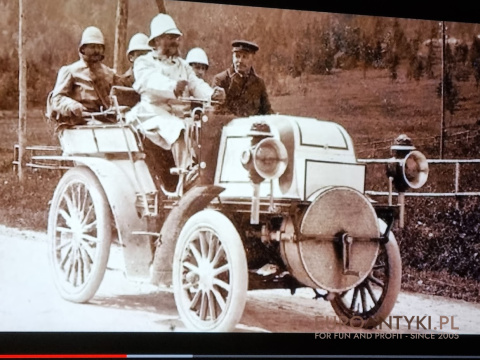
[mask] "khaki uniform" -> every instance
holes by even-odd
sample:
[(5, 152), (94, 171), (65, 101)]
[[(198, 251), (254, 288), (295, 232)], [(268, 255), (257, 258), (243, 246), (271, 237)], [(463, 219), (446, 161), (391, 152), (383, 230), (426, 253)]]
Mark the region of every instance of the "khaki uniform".
[(104, 110), (110, 107), (110, 102), (109, 93), (112, 86), (116, 81), (117, 78), (113, 70), (101, 63), (96, 63), (93, 67), (88, 67), (84, 60), (81, 59), (72, 64), (64, 66), (59, 70), (56, 83), (51, 95), (51, 102), (52, 110), (61, 116), (66, 117), (72, 117), (71, 111), (74, 105), (80, 103), (90, 112), (97, 112), (102, 109)]

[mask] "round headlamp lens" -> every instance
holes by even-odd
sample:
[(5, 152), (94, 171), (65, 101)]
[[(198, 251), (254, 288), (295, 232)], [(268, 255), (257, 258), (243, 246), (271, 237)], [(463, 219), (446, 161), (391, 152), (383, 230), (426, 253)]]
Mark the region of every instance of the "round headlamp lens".
[(254, 163), (255, 169), (259, 175), (266, 179), (272, 179), (280, 177), (286, 169), (288, 157), (285, 146), (279, 141), (268, 137), (260, 142), (255, 149), (254, 154)]
[(411, 151), (406, 157), (403, 164), (403, 170), (404, 178), (408, 186), (414, 189), (417, 189), (423, 186), (426, 182), (428, 178), (429, 169), (428, 162), (424, 154), (418, 151)]

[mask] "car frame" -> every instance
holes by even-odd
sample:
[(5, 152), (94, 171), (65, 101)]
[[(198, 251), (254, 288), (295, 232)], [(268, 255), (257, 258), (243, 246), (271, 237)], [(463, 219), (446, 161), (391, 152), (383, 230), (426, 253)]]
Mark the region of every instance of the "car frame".
[[(71, 165), (58, 183), (51, 202), (48, 224), (49, 252), (53, 278), (61, 296), (67, 300), (80, 303), (87, 302), (94, 296), (103, 279), (112, 245), (121, 245), (125, 274), (128, 279), (147, 281), (163, 287), (172, 287), (179, 315), (188, 329), (195, 331), (233, 331), (243, 315), (248, 290), (271, 288), (288, 288), (293, 294), (297, 288), (312, 288), (312, 296), (328, 300), (343, 323), (356, 327), (371, 328), (380, 324), (392, 310), (400, 290), (402, 270), (400, 252), (392, 230), (396, 221), (403, 213), (403, 204), (379, 203), (365, 196), (366, 164), (357, 160), (351, 136), (336, 122), (279, 114), (243, 117), (216, 114), (209, 101), (198, 99), (182, 99), (188, 103), (196, 104), (187, 120), (186, 142), (195, 155), (197, 179), (192, 185), (186, 182), (187, 171), (176, 172), (179, 178), (175, 191), (168, 190), (163, 186), (161, 176), (150, 169), (142, 132), (124, 120), (128, 107), (119, 105), (117, 95), (112, 95), (115, 123), (107, 124), (95, 121), (97, 114), (86, 114), (94, 124), (62, 127), (58, 133), (63, 154), (38, 158)], [(422, 186), (428, 178), (428, 163), (419, 151), (411, 150), (399, 158), (392, 158), (389, 174), (390, 183), (403, 183), (403, 189)]]

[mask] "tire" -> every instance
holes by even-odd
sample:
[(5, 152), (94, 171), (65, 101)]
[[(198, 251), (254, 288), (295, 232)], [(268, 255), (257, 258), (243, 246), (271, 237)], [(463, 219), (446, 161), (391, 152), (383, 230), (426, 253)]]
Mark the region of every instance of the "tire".
[(240, 236), (232, 223), (226, 216), (219, 212), (207, 209), (194, 214), (186, 223), (180, 234), (176, 245), (172, 271), (174, 296), (179, 315), (187, 328), (194, 331), (205, 332), (211, 331), (220, 332), (232, 331), (240, 320), (245, 307), (248, 284), (248, 271), (245, 251)]
[(78, 303), (88, 302), (95, 294), (103, 280), (109, 256), (112, 237), (112, 218), (107, 199), (100, 183), (92, 171), (85, 167), (76, 167), (67, 171), (60, 180), (54, 193), (49, 214), (48, 227), (49, 254), (51, 267), (55, 284), (61, 296), (66, 300)]
[(371, 272), (362, 283), (350, 290), (341, 294), (337, 294), (331, 302), (333, 309), (342, 322), (347, 323), (354, 327), (362, 327), (367, 329), (375, 327), (388, 317), (394, 306), (400, 290), (401, 284), (402, 268), (399, 248), (393, 233), (390, 233), (388, 242), (380, 247), (377, 259)]

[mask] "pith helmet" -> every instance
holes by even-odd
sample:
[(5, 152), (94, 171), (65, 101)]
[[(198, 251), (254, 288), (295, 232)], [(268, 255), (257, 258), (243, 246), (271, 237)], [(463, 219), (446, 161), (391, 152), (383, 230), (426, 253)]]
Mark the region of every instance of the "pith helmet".
[(105, 45), (104, 38), (104, 37), (100, 29), (96, 27), (92, 26), (91, 26), (89, 27), (88, 27), (83, 31), (81, 41), (79, 46), (80, 48), (84, 45), (89, 44), (96, 44)]
[(138, 33), (134, 35), (133, 35), (130, 40), (127, 52), (127, 56), (133, 51), (150, 51), (151, 47), (148, 44), (148, 40), (149, 42), (148, 36), (142, 33)]
[(150, 29), (150, 35), (148, 45), (152, 46), (152, 40), (155, 38), (164, 34), (173, 34), (181, 36), (182, 34), (175, 24), (174, 20), (170, 16), (166, 14), (160, 13), (153, 18), (151, 22)]
[(196, 47), (198, 48), (192, 48), (188, 53), (186, 57), (186, 62), (190, 64), (195, 63), (203, 64), (207, 66), (208, 67), (209, 65), (208, 58), (204, 50), (203, 49)]
[(413, 150), (417, 149), (413, 146), (412, 139), (405, 134), (400, 134), (394, 141), (393, 145), (391, 146), (391, 150)]

